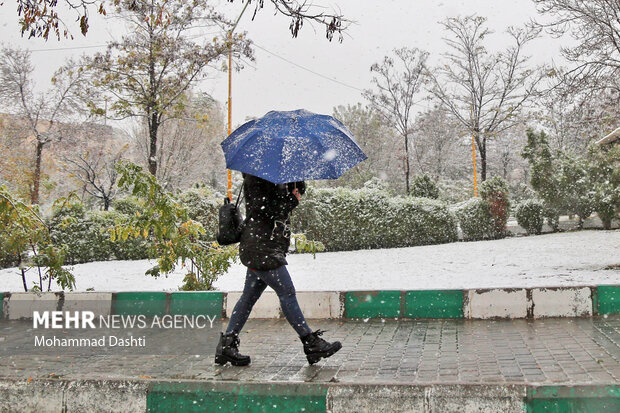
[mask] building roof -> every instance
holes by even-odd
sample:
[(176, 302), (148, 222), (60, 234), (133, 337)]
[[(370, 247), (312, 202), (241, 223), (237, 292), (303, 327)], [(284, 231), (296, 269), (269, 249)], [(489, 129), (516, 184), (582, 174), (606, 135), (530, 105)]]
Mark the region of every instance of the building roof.
[(606, 136), (596, 142), (596, 144), (597, 144), (601, 145), (610, 143), (620, 139), (620, 127), (615, 130)]

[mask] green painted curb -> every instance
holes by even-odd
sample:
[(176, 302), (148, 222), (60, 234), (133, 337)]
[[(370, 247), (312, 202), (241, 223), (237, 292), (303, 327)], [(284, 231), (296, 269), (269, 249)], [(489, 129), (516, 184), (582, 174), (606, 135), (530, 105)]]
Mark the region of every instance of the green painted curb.
[(248, 383), (244, 384), (222, 383), (179, 383), (154, 383), (149, 390), (147, 396), (147, 412), (153, 413), (166, 412), (242, 412), (246, 413), (289, 412), (302, 412), (313, 413), (326, 411), (327, 388), (321, 385), (300, 383), (288, 384)]
[(620, 286), (597, 286), (597, 295), (598, 313), (599, 315), (612, 314), (620, 314)]
[(362, 318), (401, 317), (401, 291), (352, 291), (345, 294), (345, 305), (344, 318)]
[(6, 297), (10, 297), (10, 293), (3, 292), (1, 293), (0, 294), (0, 319), (3, 319), (8, 318), (8, 314), (6, 313), (4, 299)]
[(592, 315), (594, 316), (599, 315), (598, 302), (598, 287), (590, 287), (591, 291), (592, 309)]
[(220, 318), (223, 313), (223, 292), (175, 292), (170, 294), (170, 314), (174, 315), (178, 314), (183, 315), (202, 315)]
[(113, 293), (112, 300), (112, 313), (122, 315), (139, 315), (141, 314), (149, 316), (156, 315), (162, 315), (166, 314), (166, 306), (167, 296), (165, 292), (121, 292), (117, 293)]
[(527, 413), (575, 413), (579, 412), (590, 413), (603, 413), (616, 412), (620, 411), (620, 386), (596, 386), (579, 386), (575, 387), (567, 386), (552, 386), (528, 387), (525, 405)]
[(427, 290), (423, 291), (407, 291), (405, 295), (404, 313), (403, 316), (410, 318), (420, 318), (437, 319), (446, 318), (451, 319), (464, 317), (463, 310), (463, 291), (459, 290)]

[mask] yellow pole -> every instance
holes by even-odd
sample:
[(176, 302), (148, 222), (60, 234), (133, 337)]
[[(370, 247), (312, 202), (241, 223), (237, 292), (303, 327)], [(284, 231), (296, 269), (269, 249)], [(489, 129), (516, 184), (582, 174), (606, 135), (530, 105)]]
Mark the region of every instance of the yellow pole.
[[(229, 44), (228, 79), (228, 135), (230, 135), (232, 131), (232, 117), (231, 113), (232, 103), (232, 45), (232, 35), (241, 18), (248, 6), (250, 2), (246, 1), (243, 9), (233, 26), (229, 32)], [(233, 198), (232, 189), (232, 172), (229, 168), (227, 171), (227, 195), (232, 203)]]
[(474, 186), (474, 196), (476, 197), (478, 196), (477, 185), (476, 161), (475, 141), (475, 137), (472, 133), (472, 144), (473, 162), (473, 166)]
[[(476, 134), (472, 133), (472, 147), (473, 167), (474, 189), (474, 196), (476, 197), (478, 196), (477, 185), (477, 180), (476, 161), (475, 140), (475, 135)], [(473, 127), (474, 123), (474, 110), (473, 105), (474, 104), (470, 105), (470, 116), (472, 124)]]
[[(231, 117), (232, 95), (231, 91), (232, 89), (232, 29), (229, 33), (229, 40), (230, 44), (229, 48), (228, 81), (228, 135), (230, 135), (232, 131)], [(229, 168), (227, 171), (227, 194), (230, 201), (232, 202), (233, 198), (232, 189), (232, 172)]]

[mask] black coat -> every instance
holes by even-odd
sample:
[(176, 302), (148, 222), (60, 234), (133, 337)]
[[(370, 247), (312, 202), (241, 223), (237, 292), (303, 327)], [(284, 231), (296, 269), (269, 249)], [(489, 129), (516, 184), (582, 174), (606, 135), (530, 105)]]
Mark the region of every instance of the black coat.
[(246, 214), (239, 247), (239, 253), (242, 264), (250, 268), (258, 270), (271, 270), (287, 264), (286, 255), (290, 242), (290, 212), (300, 203), (291, 192), (296, 185), (302, 194), (306, 185), (302, 182), (277, 185), (263, 179), (250, 175), (244, 175), (244, 191), (246, 206)]

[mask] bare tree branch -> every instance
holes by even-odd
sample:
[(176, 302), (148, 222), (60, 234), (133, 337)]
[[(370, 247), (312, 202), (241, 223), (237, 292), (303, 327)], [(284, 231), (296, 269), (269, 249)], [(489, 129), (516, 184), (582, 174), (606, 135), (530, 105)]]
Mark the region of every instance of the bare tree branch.
[(35, 140), (35, 156), (31, 202), (35, 204), (39, 202), (39, 194), (41, 175), (41, 167), (44, 147), (54, 140), (60, 140), (62, 136), (57, 125), (61, 117), (71, 115), (79, 105), (79, 91), (85, 80), (85, 71), (75, 68), (74, 62), (70, 61), (53, 76), (51, 87), (43, 93), (35, 95), (34, 86), (32, 79), (33, 69), (30, 58), (30, 52), (6, 47), (0, 53), (0, 93), (1, 105), (8, 111), (26, 120), (29, 128), (30, 133)]
[[(81, 34), (85, 36), (89, 29), (89, 12), (94, 8), (98, 14), (106, 15), (108, 10), (107, 5), (113, 8), (123, 5), (139, 11), (140, 6), (131, 0), (66, 0), (59, 2), (68, 7), (73, 14), (73, 18), (58, 14), (58, 0), (17, 0), (17, 13), (20, 23), (22, 36), (27, 34), (29, 38), (36, 37), (47, 39), (51, 33), (59, 40), (64, 37), (74, 39), (69, 26), (66, 22), (67, 18), (71, 18), (78, 23)], [(334, 10), (327, 12), (319, 11), (309, 3), (305, 1), (300, 2), (296, 0), (271, 0), (278, 13), (291, 18), (289, 29), (295, 38), (305, 22), (317, 23), (325, 27), (327, 39), (331, 41), (335, 33), (337, 34), (342, 42), (342, 32), (348, 27), (349, 21), (344, 19), (342, 15)], [(264, 5), (264, 0), (239, 0), (239, 2), (247, 1), (249, 3), (255, 2), (254, 16)], [(228, 0), (232, 3), (236, 0)]]
[(480, 159), (482, 180), (486, 180), (487, 170), (487, 142), (491, 139), (498, 139), (505, 132), (519, 123), (525, 106), (537, 95), (545, 75), (543, 70), (528, 67), (529, 57), (523, 55), (523, 48), (539, 35), (540, 30), (536, 28), (509, 28), (508, 33), (512, 38), (512, 45), (501, 52), (491, 53), (485, 48), (484, 40), (491, 33), (486, 27), (486, 18), (475, 16), (469, 16), (462, 18), (449, 18), (442, 24), (451, 36), (445, 39), (450, 51), (444, 55), (444, 62), (433, 72), (428, 72), (431, 82), (431, 92), (454, 116), (462, 125), (468, 133), (474, 136)]
[(405, 187), (408, 194), (410, 190), (410, 175), (411, 171), (409, 155), (409, 142), (412, 137), (413, 114), (412, 110), (417, 103), (415, 99), (419, 95), (426, 80), (424, 75), (428, 53), (415, 48), (403, 48), (394, 50), (394, 58), (386, 56), (381, 64), (376, 63), (371, 66), (371, 71), (377, 73), (372, 82), (376, 90), (366, 90), (363, 94), (375, 110), (384, 120), (386, 124), (394, 128), (403, 141), (405, 155), (404, 164)]
[(605, 88), (620, 90), (620, 2), (613, 0), (535, 0), (539, 13), (551, 20), (533, 22), (533, 26), (543, 29), (558, 37), (568, 33), (578, 42), (573, 46), (562, 48), (562, 54), (570, 62), (574, 64), (573, 68), (563, 73), (562, 81), (576, 89)]

